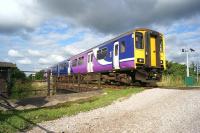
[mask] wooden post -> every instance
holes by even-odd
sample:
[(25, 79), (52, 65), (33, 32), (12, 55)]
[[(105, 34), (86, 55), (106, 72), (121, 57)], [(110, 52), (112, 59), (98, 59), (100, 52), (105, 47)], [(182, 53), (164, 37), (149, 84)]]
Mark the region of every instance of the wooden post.
[(6, 95), (10, 96), (12, 92), (11, 89), (11, 72), (10, 67), (7, 71), (7, 90), (8, 94)]
[(50, 96), (50, 71), (48, 71), (47, 74), (47, 87), (48, 85), (47, 90), (47, 96)]
[(101, 73), (99, 73), (98, 80), (98, 89), (102, 88), (101, 87)]
[(86, 76), (86, 83), (88, 87), (88, 85), (89, 79), (88, 81), (89, 77), (87, 73)]
[(78, 73), (78, 88), (80, 92), (80, 73)]
[(75, 81), (74, 77), (75, 77), (73, 73), (72, 80), (72, 86), (74, 89), (74, 81), (75, 83), (74, 79)]

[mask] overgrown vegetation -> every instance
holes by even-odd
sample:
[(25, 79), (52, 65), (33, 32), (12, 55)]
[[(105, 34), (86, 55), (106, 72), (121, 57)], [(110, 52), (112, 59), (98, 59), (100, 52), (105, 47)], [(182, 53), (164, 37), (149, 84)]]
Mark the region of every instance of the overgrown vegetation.
[(128, 89), (116, 90), (110, 89), (106, 89), (104, 90), (104, 94), (100, 96), (93, 97), (89, 99), (74, 102), (70, 102), (62, 104), (56, 106), (41, 108), (36, 109), (32, 109), (21, 111), (14, 110), (12, 111), (0, 112), (0, 132), (6, 133), (13, 132), (23, 131), (26, 129), (32, 127), (30, 126), (35, 126), (35, 123), (38, 123), (44, 121), (51, 120), (59, 118), (63, 116), (69, 116), (74, 115), (80, 112), (83, 112), (91, 110), (96, 108), (103, 107), (112, 103), (113, 101), (122, 97), (126, 97), (131, 95), (132, 94), (137, 93), (143, 91), (143, 88), (126, 88)]
[[(186, 70), (186, 65), (177, 63), (175, 62), (168, 62), (167, 60), (167, 68), (164, 72), (163, 75), (162, 82), (158, 83), (159, 86), (168, 86), (181, 87), (185, 86), (185, 82)], [(196, 80), (196, 72), (194, 63), (193, 62), (190, 66), (190, 77), (191, 75), (194, 79), (195, 82)]]
[(25, 73), (21, 71), (17, 68), (15, 68), (12, 70), (11, 79), (11, 84), (10, 89), (11, 87), (11, 98), (13, 98), (18, 99), (27, 97), (31, 94), (31, 90), (33, 89), (31, 81), (26, 77)]

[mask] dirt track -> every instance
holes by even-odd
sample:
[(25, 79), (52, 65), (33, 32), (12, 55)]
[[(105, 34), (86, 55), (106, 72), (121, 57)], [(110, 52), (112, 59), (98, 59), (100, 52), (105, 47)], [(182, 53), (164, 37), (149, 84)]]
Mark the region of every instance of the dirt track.
[(125, 100), (116, 102), (109, 106), (102, 108), (83, 113), (79, 113), (78, 115), (69, 117), (64, 117), (60, 119), (52, 121), (44, 122), (38, 125), (44, 128), (35, 127), (29, 132), (45, 132), (49, 131), (58, 132), (77, 132), (84, 133), (93, 132), (95, 133), (102, 132), (106, 133), (109, 132), (113, 133), (118, 132), (122, 132), (126, 133), (133, 132), (190, 132), (200, 132), (200, 89), (190, 90), (159, 89), (150, 89), (132, 96)]

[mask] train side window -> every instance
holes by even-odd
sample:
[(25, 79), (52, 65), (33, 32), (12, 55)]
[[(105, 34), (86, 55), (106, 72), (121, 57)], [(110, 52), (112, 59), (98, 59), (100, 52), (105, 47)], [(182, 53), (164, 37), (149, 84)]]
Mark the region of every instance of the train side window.
[(78, 61), (78, 65), (82, 65), (83, 63), (84, 57), (80, 57)]
[(107, 48), (103, 48), (102, 51), (102, 59), (104, 59), (106, 57), (107, 53)]
[(101, 59), (101, 52), (102, 54), (101, 49), (97, 51), (97, 58), (98, 60)]
[(120, 53), (124, 53), (126, 49), (126, 46), (125, 41), (122, 41), (120, 45)]
[(74, 59), (72, 62), (72, 66), (74, 67), (77, 66), (77, 59)]
[(145, 48), (143, 46), (143, 37), (142, 33), (137, 32), (136, 35), (135, 40), (136, 44), (136, 48), (141, 49)]
[(97, 51), (97, 58), (98, 60), (103, 59), (106, 57), (107, 53), (107, 48), (103, 48)]

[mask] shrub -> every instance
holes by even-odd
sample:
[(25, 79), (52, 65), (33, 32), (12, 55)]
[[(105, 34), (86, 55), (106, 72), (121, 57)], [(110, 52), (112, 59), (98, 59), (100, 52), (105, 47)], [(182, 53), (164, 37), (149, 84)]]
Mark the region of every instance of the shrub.
[(13, 84), (11, 96), (13, 98), (19, 99), (24, 98), (30, 96), (32, 92), (31, 90), (33, 90), (32, 85), (32, 83), (28, 81), (15, 81), (14, 86)]

